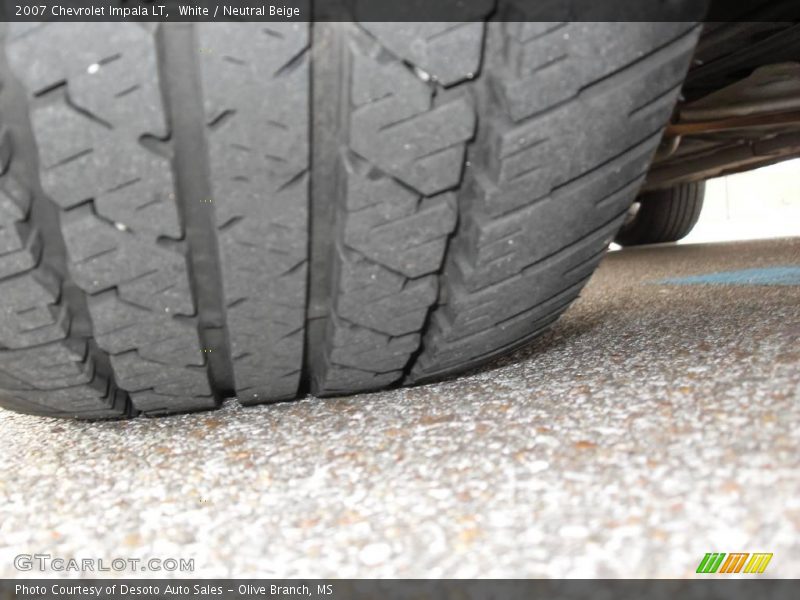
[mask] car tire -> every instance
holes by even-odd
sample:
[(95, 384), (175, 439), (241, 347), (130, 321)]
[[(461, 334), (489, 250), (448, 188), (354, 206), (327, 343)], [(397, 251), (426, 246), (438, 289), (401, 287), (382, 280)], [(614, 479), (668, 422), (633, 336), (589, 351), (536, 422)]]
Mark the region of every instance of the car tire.
[(677, 96), (698, 36), (698, 25), (675, 17), (697, 13), (695, 3), (670, 3), (670, 22), (658, 22), (660, 7), (648, 23), (542, 23), (509, 21), (518, 4), (505, 1), (486, 23), (204, 23), (190, 24), (86, 23), (12, 23), (3, 33), (0, 158), (0, 405), (24, 413), (93, 419), (207, 410), (234, 396), (243, 404), (284, 401), (309, 392), (319, 396), (348, 394), (434, 380), (478, 365), (529, 342), (555, 321), (578, 295), (623, 221), (645, 175)]
[(619, 245), (626, 246), (675, 242), (687, 236), (695, 226), (701, 213), (705, 194), (705, 182), (689, 182), (666, 189), (644, 192), (637, 200), (638, 206), (630, 220), (623, 225), (615, 240)]

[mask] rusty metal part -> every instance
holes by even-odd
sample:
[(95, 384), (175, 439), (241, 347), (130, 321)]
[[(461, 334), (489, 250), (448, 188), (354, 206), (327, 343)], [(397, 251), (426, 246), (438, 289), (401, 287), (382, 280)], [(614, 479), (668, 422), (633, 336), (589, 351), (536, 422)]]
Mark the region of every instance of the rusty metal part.
[(642, 189), (648, 190), (666, 188), (682, 182), (704, 180), (730, 173), (747, 170), (781, 161), (791, 157), (800, 156), (800, 133), (788, 133), (753, 142), (741, 141), (735, 145), (725, 147), (693, 156), (683, 157), (652, 166)]
[(785, 112), (747, 115), (709, 121), (687, 122), (681, 122), (669, 125), (666, 130), (665, 135), (669, 137), (692, 135), (741, 129), (758, 128), (792, 125), (800, 125), (800, 110)]
[(750, 128), (757, 129), (789, 125), (800, 125), (800, 62), (785, 62), (763, 66), (757, 69), (748, 77), (695, 101), (679, 107), (677, 121), (667, 128), (666, 136), (697, 135)]

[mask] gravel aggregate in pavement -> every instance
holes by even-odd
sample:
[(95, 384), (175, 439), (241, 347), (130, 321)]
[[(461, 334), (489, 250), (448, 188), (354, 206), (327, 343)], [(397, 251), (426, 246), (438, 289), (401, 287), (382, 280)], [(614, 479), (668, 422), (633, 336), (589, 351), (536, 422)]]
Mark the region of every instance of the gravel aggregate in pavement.
[(472, 374), (437, 384), (344, 398), (316, 399), (243, 409), (233, 400), (215, 412), (121, 422), (89, 423), (31, 417), (0, 410), (0, 575), (14, 578), (13, 556), (22, 553), (46, 553), (62, 557), (192, 558), (198, 577), (691, 577), (705, 552), (774, 552), (766, 576), (800, 577), (800, 286), (659, 284), (662, 279), (747, 268), (800, 265), (800, 238), (777, 241), (641, 248), (610, 253), (582, 296), (554, 328), (535, 343)]

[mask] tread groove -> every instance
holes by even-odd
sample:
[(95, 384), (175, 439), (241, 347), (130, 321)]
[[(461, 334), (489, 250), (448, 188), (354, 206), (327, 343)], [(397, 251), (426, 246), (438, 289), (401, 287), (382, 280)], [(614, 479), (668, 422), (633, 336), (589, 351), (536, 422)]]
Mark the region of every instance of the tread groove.
[(226, 310), (215, 224), (213, 204), (205, 201), (213, 197), (209, 176), (208, 151), (204, 125), (205, 121), (198, 64), (195, 58), (199, 52), (193, 26), (189, 25), (160, 25), (157, 39), (163, 96), (168, 120), (172, 133), (176, 195), (179, 211), (185, 230), (190, 287), (197, 311), (197, 325), (202, 349), (214, 349), (206, 357), (208, 378), (212, 391), (218, 399), (233, 395), (235, 388), (230, 346), (227, 330)]

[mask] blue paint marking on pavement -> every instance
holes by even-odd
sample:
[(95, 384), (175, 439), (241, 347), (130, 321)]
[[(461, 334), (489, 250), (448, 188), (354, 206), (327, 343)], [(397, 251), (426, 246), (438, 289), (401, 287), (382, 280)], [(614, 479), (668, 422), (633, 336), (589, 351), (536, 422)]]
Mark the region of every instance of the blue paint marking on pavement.
[(664, 279), (656, 282), (662, 284), (689, 285), (739, 285), (794, 286), (800, 285), (800, 266), (774, 266), (776, 267), (758, 268), (713, 273), (677, 278)]

